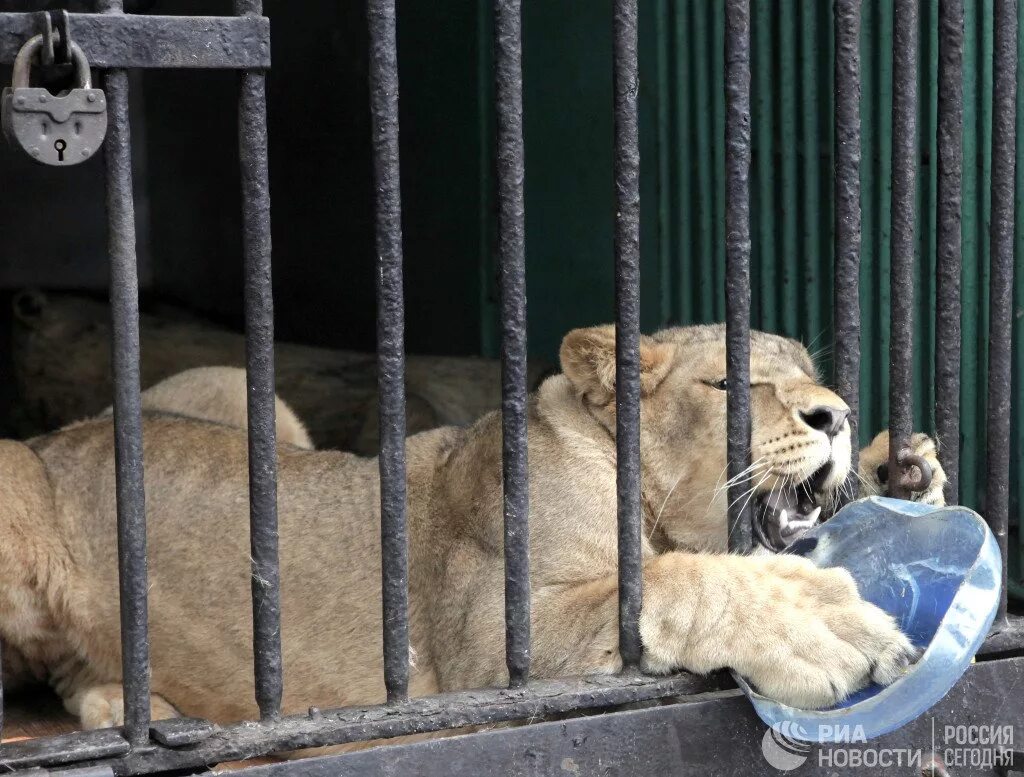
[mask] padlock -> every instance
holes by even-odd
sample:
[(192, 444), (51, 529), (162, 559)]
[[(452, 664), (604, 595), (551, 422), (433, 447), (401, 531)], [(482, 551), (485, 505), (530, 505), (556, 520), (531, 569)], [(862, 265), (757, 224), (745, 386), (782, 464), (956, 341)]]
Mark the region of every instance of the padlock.
[(90, 158), (102, 145), (107, 129), (107, 107), (103, 90), (92, 88), (89, 63), (82, 49), (72, 41), (68, 47), (74, 67), (77, 87), (56, 95), (43, 88), (29, 87), (31, 63), (43, 46), (43, 35), (37, 35), (26, 42), (17, 55), (13, 69), (12, 87), (4, 89), (2, 100), (2, 123), (4, 133), (11, 144), (21, 147), (33, 160), (49, 165), (62, 166), (78, 164)]

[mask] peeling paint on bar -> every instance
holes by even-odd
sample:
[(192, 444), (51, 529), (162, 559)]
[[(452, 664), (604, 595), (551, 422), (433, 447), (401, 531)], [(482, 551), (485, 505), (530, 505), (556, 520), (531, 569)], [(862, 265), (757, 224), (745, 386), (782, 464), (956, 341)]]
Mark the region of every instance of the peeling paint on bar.
[[(1003, 559), (1007, 558), (1007, 541), (1009, 506), (1012, 335), (1014, 254), (1015, 176), (1017, 62), (1017, 0), (995, 0), (994, 21), (991, 191), (990, 254), (990, 303), (985, 516), (999, 544)], [(1003, 564), (1002, 596), (998, 622), (1005, 621), (1007, 602), (1007, 565)]]
[(852, 470), (841, 498), (845, 504), (858, 493), (859, 485), (856, 475), (859, 455), (858, 436), (861, 330), (859, 293), (860, 275), (861, 227), (860, 182), (861, 140), (860, 104), (861, 92), (860, 34), (861, 24), (861, 0), (834, 0), (835, 47), (834, 60), (835, 95), (834, 112), (835, 146), (835, 236), (834, 311), (834, 379), (837, 392), (852, 409), (849, 421), (852, 441), (851, 460)]
[(913, 423), (912, 404), (913, 336), (915, 196), (918, 146), (916, 121), (917, 105), (918, 0), (896, 0), (894, 5), (893, 50), (892, 162), (890, 312), (890, 411), (889, 494), (896, 497), (908, 498), (910, 493), (899, 485), (901, 468), (896, 455), (909, 444)]
[[(128, 77), (125, 70), (109, 70), (104, 84), (108, 103), (109, 128), (104, 147), (107, 181), (108, 247), (111, 268), (110, 293), (113, 330), (112, 363), (114, 378), (113, 416), (115, 431), (115, 459), (122, 665), (125, 736), (133, 746), (144, 745), (149, 739), (150, 710), (147, 559), (141, 399), (137, 258), (130, 139)], [(123, 13), (122, 0), (101, 0), (99, 10), (111, 16)]]
[(963, 79), (964, 15), (963, 0), (939, 0), (939, 46), (937, 123), (936, 316), (935, 372), (935, 420), (940, 462), (946, 475), (945, 499), (950, 505), (959, 503), (960, 385), (961, 353), (961, 284), (962, 262), (961, 226), (962, 182)]
[(521, 0), (495, 0), (495, 82), (497, 117), (497, 170), (499, 261), (501, 296), (502, 360), (502, 410), (505, 582), (506, 661), (511, 687), (520, 687), (528, 681), (530, 662), (530, 610), (527, 427), (527, 332), (525, 254), (524, 180), (525, 171), (522, 106), (522, 49)]
[(406, 427), (403, 268), (399, 150), (399, 97), (395, 5), (395, 0), (371, 0), (368, 6), (370, 37), (369, 75), (376, 200), (377, 296), (377, 341), (380, 447), (379, 459), (381, 514), (383, 660), (388, 702), (392, 704), (407, 700), (409, 673), (407, 496), (405, 446)]
[(750, 0), (729, 0), (726, 7), (725, 70), (726, 86), (726, 272), (727, 404), (729, 502), (728, 519), (730, 551), (746, 552), (751, 547), (753, 507), (750, 500), (743, 498), (752, 485), (742, 477), (751, 462), (750, 355), (750, 236), (749, 177), (751, 161), (750, 74)]
[[(276, 441), (270, 210), (265, 74), (263, 70), (246, 70), (241, 73), (238, 115), (245, 265), (245, 300), (250, 526), (255, 682), (256, 700), (263, 720), (274, 720), (279, 716), (282, 694), (282, 675), (280, 609), (280, 578), (278, 540)], [(236, 0), (235, 10), (240, 15), (262, 13), (260, 0)]]
[(639, 81), (638, 58), (637, 0), (615, 0), (613, 11), (614, 113), (615, 143), (614, 170), (616, 197), (615, 232), (616, 382), (616, 422), (619, 589), (619, 647), (624, 669), (638, 669), (643, 650), (639, 634), (639, 619), (642, 602), (640, 431), (640, 314), (640, 213), (638, 103)]

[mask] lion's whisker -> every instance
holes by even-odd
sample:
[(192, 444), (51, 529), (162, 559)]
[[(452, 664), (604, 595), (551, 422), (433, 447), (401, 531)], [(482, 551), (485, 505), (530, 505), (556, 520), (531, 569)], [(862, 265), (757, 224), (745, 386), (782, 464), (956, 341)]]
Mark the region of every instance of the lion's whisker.
[[(718, 483), (727, 470), (728, 463), (716, 481), (716, 487), (713, 493), (711, 503), (721, 490), (744, 479), (752, 480), (764, 457), (760, 457), (740, 473), (719, 486)], [(664, 498), (658, 510), (649, 532), (648, 539), (652, 538), (668, 502), (686, 473), (682, 472), (676, 479)]]

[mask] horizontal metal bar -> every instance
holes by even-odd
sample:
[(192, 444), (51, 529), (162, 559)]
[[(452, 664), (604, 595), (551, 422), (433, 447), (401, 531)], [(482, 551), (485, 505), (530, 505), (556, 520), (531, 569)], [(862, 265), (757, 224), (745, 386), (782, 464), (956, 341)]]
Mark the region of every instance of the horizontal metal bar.
[[(226, 17), (99, 14), (69, 14), (75, 42), (84, 50), (93, 68), (238, 69), (265, 69), (271, 66), (269, 19), (258, 16)], [(27, 39), (40, 32), (38, 13), (0, 13), (0, 64), (12, 64), (18, 51)]]
[[(603, 676), (568, 680), (535, 682), (523, 688), (473, 690), (416, 699), (398, 704), (330, 710), (311, 710), (309, 715), (287, 716), (275, 722), (241, 723), (221, 728), (204, 741), (182, 750), (165, 749), (154, 742), (109, 763), (117, 775), (131, 775), (192, 768), (266, 755), (275, 752), (445, 730), (458, 727), (534, 719), (579, 710), (605, 707), (669, 697), (690, 695), (734, 687), (726, 672), (705, 677), (683, 674), (666, 677), (624, 676)], [(99, 759), (97, 744), (117, 745), (119, 753), (126, 753), (128, 745), (115, 729), (72, 735), (59, 751), (54, 749), (55, 739), (39, 739), (0, 745), (0, 771), (52, 764), (54, 752), (62, 763)], [(74, 737), (93, 748), (75, 758)]]
[[(982, 731), (1014, 724), (1024, 718), (1024, 696), (1017, 690), (1024, 677), (1024, 658), (975, 664), (947, 696), (930, 711), (896, 731), (864, 743), (852, 742), (787, 751), (765, 738), (766, 728), (742, 693), (720, 694), (684, 702), (487, 732), (470, 737), (453, 737), (255, 767), (243, 773), (249, 777), (334, 777), (339, 774), (366, 777), (473, 777), (490, 774), (518, 777), (559, 774), (699, 775), (703, 777), (732, 777), (736, 775), (783, 775), (782, 767), (797, 768), (800, 775), (906, 775), (923, 773), (907, 764), (911, 757), (926, 762), (934, 747), (939, 754), (958, 745), (944, 739), (945, 726), (980, 725)], [(849, 756), (874, 756), (875, 764), (886, 764), (885, 753), (891, 761), (885, 768), (861, 768)], [(975, 744), (959, 751), (989, 749)], [(1009, 744), (1019, 752), (1020, 744), (1016, 737)], [(968, 772), (951, 767), (954, 776)], [(996, 772), (970, 770), (971, 775)], [(1022, 761), (1016, 759), (1014, 769), (1020, 769)]]
[(52, 737), (30, 739), (0, 745), (0, 770), (7, 771), (44, 766), (49, 767), (121, 756), (128, 753), (132, 747), (118, 729), (101, 729), (85, 732), (78, 732)]
[[(106, 760), (117, 774), (137, 774), (201, 766), (236, 759), (257, 757), (274, 751), (443, 730), (449, 728), (548, 717), (574, 711), (733, 689), (729, 674), (719, 673), (705, 678), (684, 674), (661, 678), (634, 676), (605, 676), (556, 681), (537, 681), (522, 689), (503, 690), (488, 689), (437, 695), (391, 706), (353, 707), (287, 717), (275, 723), (242, 723), (218, 729), (207, 728), (202, 721), (153, 722), (154, 741), (127, 759), (117, 758), (128, 753), (129, 745), (118, 730), (108, 729), (16, 742), (0, 745), (0, 771)], [(1011, 615), (986, 641), (978, 653), (980, 666), (990, 663), (982, 659), (1018, 656), (1024, 647), (1024, 618)], [(162, 746), (172, 741), (189, 749), (175, 750)], [(167, 728), (182, 729), (175, 733)]]

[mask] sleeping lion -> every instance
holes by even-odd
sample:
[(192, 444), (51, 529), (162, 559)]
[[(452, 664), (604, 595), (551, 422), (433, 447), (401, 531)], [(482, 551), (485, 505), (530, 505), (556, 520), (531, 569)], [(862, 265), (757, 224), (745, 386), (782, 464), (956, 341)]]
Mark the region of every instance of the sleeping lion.
[[(830, 705), (869, 682), (891, 683), (916, 652), (888, 615), (861, 599), (849, 574), (788, 555), (727, 555), (725, 337), (722, 325), (667, 329), (642, 340), (643, 607), (640, 622), (645, 667), (649, 672), (737, 670), (768, 696), (805, 709)], [(48, 679), (87, 728), (122, 724), (112, 421), (103, 416), (27, 442), (0, 442), (0, 633), (36, 676)], [(149, 604), (154, 716), (190, 715), (225, 722), (258, 716), (253, 698), (246, 436), (239, 428), (148, 411), (144, 423), (150, 583)], [(530, 528), (534, 678), (617, 672), (618, 668), (614, 329), (598, 327), (571, 331), (561, 346), (562, 373), (548, 378), (529, 401)], [(284, 712), (384, 701), (381, 642), (378, 463), (355, 455), (279, 447), (279, 486)], [(408, 439), (410, 633), (416, 656), (409, 689), (413, 695), (505, 683), (500, 415), (494, 411), (467, 428), (439, 428)], [(830, 512), (850, 471), (848, 407), (820, 382), (807, 351), (794, 340), (753, 332), (751, 343), (752, 466), (743, 481), (762, 525), (804, 527)], [(868, 492), (878, 492), (887, 439), (881, 435), (862, 456), (861, 480)], [(935, 469), (929, 490), (914, 498), (941, 504), (943, 476), (932, 440), (917, 434), (913, 446)]]

